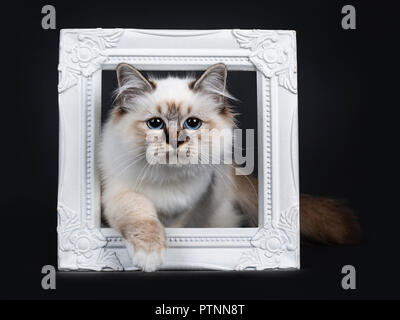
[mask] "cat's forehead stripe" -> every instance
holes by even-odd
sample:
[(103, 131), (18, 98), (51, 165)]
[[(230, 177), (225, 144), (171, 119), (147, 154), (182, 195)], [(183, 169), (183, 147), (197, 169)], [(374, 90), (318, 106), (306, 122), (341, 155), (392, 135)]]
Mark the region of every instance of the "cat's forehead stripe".
[[(193, 107), (190, 103), (189, 105), (188, 103), (186, 108), (182, 108), (186, 105), (181, 101), (177, 101), (169, 100), (164, 104), (167, 106), (167, 112), (170, 113), (180, 113), (186, 110), (188, 112), (186, 113), (191, 113), (193, 108)], [(161, 107), (159, 106), (157, 106), (157, 111), (161, 113)]]
[(182, 104), (181, 102), (171, 101), (172, 100), (166, 102), (166, 103), (168, 110), (168, 114), (173, 114), (178, 113), (180, 112), (181, 104)]

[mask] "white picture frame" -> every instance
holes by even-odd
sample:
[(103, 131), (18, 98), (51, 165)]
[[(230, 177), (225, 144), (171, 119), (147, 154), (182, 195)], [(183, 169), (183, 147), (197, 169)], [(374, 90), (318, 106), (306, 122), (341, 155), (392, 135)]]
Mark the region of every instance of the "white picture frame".
[(155, 30), (125, 29), (63, 29), (60, 36), (59, 83), (58, 87), (60, 128), (59, 143), (58, 234), (58, 269), (65, 271), (93, 270), (102, 271), (137, 270), (130, 259), (123, 238), (114, 230), (100, 227), (100, 183), (96, 155), (101, 132), (101, 94), (102, 70), (113, 70), (119, 63), (126, 62), (141, 70), (204, 70), (211, 65), (221, 62), (227, 65), (228, 70), (256, 71), (257, 77), (259, 216), (259, 228), (167, 228), (167, 248), (165, 262), (161, 269), (178, 269), (255, 270), (300, 268), (299, 229), (299, 205), (296, 40), (295, 31), (271, 30)]

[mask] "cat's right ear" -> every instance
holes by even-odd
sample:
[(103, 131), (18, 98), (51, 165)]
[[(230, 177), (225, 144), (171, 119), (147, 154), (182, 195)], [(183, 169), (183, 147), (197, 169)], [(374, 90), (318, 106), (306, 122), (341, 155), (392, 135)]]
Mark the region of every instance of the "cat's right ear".
[(132, 98), (141, 94), (152, 91), (156, 87), (155, 83), (149, 80), (138, 70), (132, 66), (125, 63), (120, 63), (116, 69), (118, 82), (119, 86), (117, 94), (118, 98), (125, 100), (124, 98)]

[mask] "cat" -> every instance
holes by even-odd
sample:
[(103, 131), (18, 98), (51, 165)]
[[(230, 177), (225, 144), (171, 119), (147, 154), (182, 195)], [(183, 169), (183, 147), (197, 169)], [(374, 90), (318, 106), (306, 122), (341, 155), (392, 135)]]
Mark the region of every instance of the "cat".
[[(211, 66), (197, 78), (169, 76), (165, 78), (147, 77), (131, 65), (123, 63), (116, 67), (118, 86), (116, 93), (116, 103), (103, 127), (100, 160), (102, 179), (102, 195), (103, 213), (109, 225), (119, 232), (133, 248), (133, 264), (145, 271), (154, 271), (162, 264), (166, 243), (165, 227), (224, 227), (257, 226), (257, 179), (252, 176), (240, 175), (234, 171), (241, 169), (225, 163), (215, 164), (195, 161), (201, 157), (210, 158), (210, 154), (232, 153), (232, 129), (236, 128), (235, 115), (230, 102), (233, 98), (226, 89), (227, 67), (221, 63)], [(359, 240), (360, 227), (352, 212), (332, 199), (301, 195), (300, 207), (301, 233), (305, 238), (324, 243), (355, 243)], [(210, 130), (229, 133), (222, 148), (211, 143)]]

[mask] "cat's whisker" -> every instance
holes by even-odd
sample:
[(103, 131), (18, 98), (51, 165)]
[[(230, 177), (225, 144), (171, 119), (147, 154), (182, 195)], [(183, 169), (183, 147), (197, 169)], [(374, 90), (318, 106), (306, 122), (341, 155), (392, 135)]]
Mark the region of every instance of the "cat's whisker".
[[(238, 190), (237, 186), (225, 172), (219, 168), (217, 164), (213, 164), (210, 160), (211, 159), (207, 153), (201, 153), (199, 156), (207, 158), (204, 160), (208, 161), (208, 163), (207, 165), (215, 169), (217, 173), (219, 173), (221, 177), (225, 182), (226, 184), (227, 180), (225, 179), (228, 179), (228, 181), (234, 188)], [(225, 165), (227, 164), (222, 164)]]
[(143, 146), (137, 146), (139, 147), (131, 148), (126, 148), (126, 149), (123, 154), (118, 157), (115, 160), (114, 158), (114, 162), (119, 160), (123, 159), (123, 158), (128, 156), (128, 157), (133, 154), (137, 153), (138, 150), (142, 151), (144, 150)]
[[(127, 164), (131, 162), (130, 161), (135, 159), (139, 156), (141, 156), (143, 152), (137, 153), (137, 150), (143, 150), (143, 148), (142, 147), (138, 147), (131, 150), (126, 151), (125, 153), (113, 160), (113, 161), (110, 167), (112, 168), (110, 174), (111, 175), (118, 171), (120, 167), (122, 167)], [(132, 156), (134, 154), (136, 155), (133, 159)]]
[[(238, 190), (238, 188), (235, 182), (233, 181), (232, 180), (226, 173), (220, 170), (217, 166), (213, 165), (213, 168), (219, 172), (220, 172), (223, 177), (226, 177), (233, 187), (237, 190)], [(225, 181), (227, 180), (225, 179), (224, 179)]]
[[(135, 189), (136, 191), (141, 184), (142, 182), (142, 180), (146, 172), (149, 165), (149, 162), (146, 162), (145, 166), (142, 168), (136, 180), (135, 187)], [(138, 182), (139, 180), (139, 184)]]
[[(121, 176), (123, 172), (124, 172), (132, 166), (138, 162), (144, 159), (145, 158), (144, 155), (146, 153), (144, 153), (137, 155), (137, 156), (127, 163), (125, 167), (123, 167), (118, 173), (118, 169), (116, 172), (111, 172), (110, 175), (117, 176)], [(107, 179), (107, 177), (104, 178)]]
[[(249, 183), (252, 187), (255, 194), (256, 194), (258, 200), (258, 193), (253, 184), (247, 175), (241, 175), (243, 176), (247, 179)], [(226, 164), (231, 167), (235, 170), (238, 169), (238, 168), (233, 165), (232, 165)]]
[(130, 164), (123, 170), (119, 173), (119, 175), (123, 175), (121, 174), (126, 171), (128, 169), (133, 165), (138, 162), (144, 159), (144, 157), (145, 159), (144, 154), (143, 154), (140, 156), (134, 161)]
[(138, 153), (137, 151), (133, 151), (131, 152), (127, 152), (122, 155), (119, 157), (113, 160), (113, 161), (111, 164), (111, 165), (113, 168), (115, 164), (116, 165), (118, 166), (121, 162), (128, 161), (129, 161), (136, 158), (138, 156), (144, 153), (143, 152), (143, 151)]
[(136, 156), (132, 158), (131, 156), (127, 157), (124, 159), (119, 160), (115, 165), (112, 165), (112, 169), (110, 170), (110, 174), (112, 175), (116, 173), (127, 165), (128, 165), (133, 161), (139, 157), (139, 155)]

